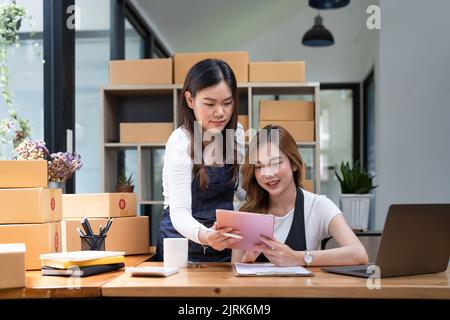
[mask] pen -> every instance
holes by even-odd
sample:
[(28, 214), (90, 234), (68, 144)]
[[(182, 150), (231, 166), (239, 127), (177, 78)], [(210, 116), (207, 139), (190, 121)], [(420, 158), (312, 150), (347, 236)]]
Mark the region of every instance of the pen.
[(229, 237), (237, 239), (243, 239), (243, 236), (241, 235), (231, 233), (225, 232), (223, 233), (222, 234), (228, 237)]
[(81, 237), (86, 237), (86, 236), (81, 230), (78, 226), (76, 229), (78, 233)]
[(85, 227), (86, 231), (89, 236), (94, 236), (94, 234), (87, 217), (84, 217), (83, 220), (84, 220), (84, 224), (83, 226)]
[(109, 230), (112, 223), (112, 219), (110, 218), (109, 218), (104, 229), (103, 230), (100, 236), (106, 236), (106, 234)]
[[(233, 238), (238, 239), (243, 239), (243, 236), (238, 234), (235, 234), (227, 232), (220, 233), (222, 234), (222, 235)], [(210, 231), (215, 231), (215, 229), (209, 228), (206, 229)]]

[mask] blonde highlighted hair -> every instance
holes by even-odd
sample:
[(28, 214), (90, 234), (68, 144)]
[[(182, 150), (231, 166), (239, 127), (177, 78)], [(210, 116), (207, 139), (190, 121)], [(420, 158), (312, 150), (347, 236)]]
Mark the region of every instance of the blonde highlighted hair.
[(258, 148), (265, 143), (272, 143), (272, 140), (278, 141), (279, 146), (279, 150), (287, 156), (293, 168), (297, 168), (293, 172), (293, 176), (296, 187), (302, 187), (302, 176), (303, 162), (299, 153), (295, 139), (292, 136), (287, 130), (280, 126), (274, 125), (268, 125), (258, 132), (250, 143), (245, 162), (242, 166), (241, 170), (243, 178), (242, 185), (246, 193), (246, 203), (239, 209), (242, 211), (264, 213), (268, 213), (269, 207), (269, 193), (261, 187), (258, 183), (255, 176), (255, 163), (250, 159), (257, 159)]

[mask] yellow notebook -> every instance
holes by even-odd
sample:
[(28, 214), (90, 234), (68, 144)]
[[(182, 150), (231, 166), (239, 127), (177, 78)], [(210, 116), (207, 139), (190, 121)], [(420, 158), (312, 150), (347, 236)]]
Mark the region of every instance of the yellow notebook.
[(44, 254), (40, 256), (42, 266), (64, 269), (77, 266), (79, 267), (99, 265), (122, 263), (125, 261), (124, 252), (100, 251), (79, 251), (75, 252), (55, 253), (48, 254)]
[(116, 257), (101, 258), (99, 259), (91, 260), (75, 262), (71, 261), (62, 262), (47, 260), (42, 260), (41, 262), (41, 266), (45, 266), (55, 268), (62, 269), (66, 269), (77, 266), (80, 267), (111, 264), (122, 263), (126, 260), (123, 256), (118, 256)]

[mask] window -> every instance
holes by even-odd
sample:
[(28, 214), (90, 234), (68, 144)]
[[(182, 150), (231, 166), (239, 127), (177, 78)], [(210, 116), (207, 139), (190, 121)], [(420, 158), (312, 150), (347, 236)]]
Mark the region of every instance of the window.
[[(25, 7), (27, 14), (32, 16), (33, 26), (26, 21), (22, 22), (19, 32), (20, 41), (18, 46), (8, 47), (8, 59), (7, 64), (9, 71), (9, 77), (10, 89), (14, 98), (13, 106), (20, 118), (24, 119), (29, 121), (31, 128), (31, 139), (43, 139), (44, 135), (43, 124), (44, 124), (43, 115), (44, 100), (43, 95), (43, 39), (42, 35), (43, 27), (43, 0), (23, 0), (16, 3)], [(12, 158), (12, 145), (7, 146), (0, 143), (0, 158)], [(0, 119), (9, 119), (7, 106), (4, 100), (0, 97)], [(2, 1), (1, 4), (6, 4), (10, 1)]]
[(144, 38), (140, 34), (129, 21), (128, 19), (125, 19), (125, 60), (131, 60), (144, 58)]
[(339, 171), (340, 165), (342, 161), (352, 163), (359, 158), (359, 112), (359, 84), (349, 84), (327, 85), (321, 85), (320, 96), (320, 133), (321, 193), (327, 195), (335, 204), (339, 204), (339, 197), (341, 193), (340, 185), (335, 175), (335, 171)]
[(76, 187), (77, 193), (85, 193), (98, 192), (102, 190), (100, 183), (100, 125), (100, 97), (99, 88), (108, 84), (110, 52), (109, 24), (110, 20), (110, 0), (89, 1), (83, 0), (78, 0), (74, 3), (79, 7), (81, 14), (81, 22), (80, 29), (76, 30), (75, 51), (76, 96), (75, 119), (76, 123), (75, 130), (76, 151), (81, 155), (83, 162), (83, 169), (77, 172), (76, 181)]

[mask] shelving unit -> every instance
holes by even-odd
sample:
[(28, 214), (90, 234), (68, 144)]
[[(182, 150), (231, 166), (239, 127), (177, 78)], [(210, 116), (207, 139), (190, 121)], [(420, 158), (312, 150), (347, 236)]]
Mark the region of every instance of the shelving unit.
[[(146, 214), (151, 215), (151, 225), (155, 224), (159, 225), (159, 216), (153, 217), (156, 212), (162, 212), (163, 200), (161, 192), (163, 188), (160, 184), (162, 171), (162, 164), (165, 142), (153, 143), (119, 143), (119, 130), (120, 122), (173, 122), (175, 130), (180, 124), (177, 107), (178, 97), (182, 89), (182, 85), (172, 84), (166, 85), (113, 85), (101, 88), (101, 175), (103, 192), (113, 192), (122, 167), (126, 166), (124, 154), (131, 151), (136, 157), (133, 165), (135, 169), (135, 190), (137, 194), (138, 209), (141, 215)], [(265, 99), (276, 100), (290, 99), (314, 101), (315, 111), (315, 141), (298, 142), (298, 146), (302, 155), (308, 153), (307, 160), (307, 178), (314, 181), (314, 193), (320, 193), (320, 144), (319, 113), (320, 108), (319, 95), (319, 83), (311, 82), (304, 82), (298, 83), (291, 82), (287, 83), (238, 83), (239, 106), (239, 115), (248, 115), (249, 123), (249, 128), (259, 129), (259, 101)], [(152, 244), (156, 240), (152, 235)]]

